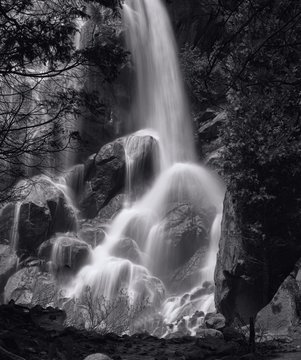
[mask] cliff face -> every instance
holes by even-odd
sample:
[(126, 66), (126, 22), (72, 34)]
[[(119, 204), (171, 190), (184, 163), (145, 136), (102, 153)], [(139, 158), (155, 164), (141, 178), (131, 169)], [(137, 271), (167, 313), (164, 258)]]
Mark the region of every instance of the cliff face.
[(234, 196), (228, 190), (224, 202), (224, 210), (220, 243), (215, 274), (216, 293), (215, 297), (217, 309), (231, 322), (236, 318), (241, 319), (247, 324), (250, 317), (255, 317), (258, 312), (271, 301), (277, 290), (282, 283), (294, 268), (297, 261), (300, 256), (300, 247), (297, 242), (292, 241), (293, 237), (292, 234), (286, 238), (280, 237), (276, 239), (271, 237), (267, 238), (263, 237), (257, 240), (248, 236), (245, 225), (248, 220), (242, 216), (240, 205), (233, 201)]

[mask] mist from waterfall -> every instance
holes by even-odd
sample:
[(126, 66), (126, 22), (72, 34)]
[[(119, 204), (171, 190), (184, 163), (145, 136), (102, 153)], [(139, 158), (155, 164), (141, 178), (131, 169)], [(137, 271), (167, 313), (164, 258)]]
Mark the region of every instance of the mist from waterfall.
[[(82, 269), (68, 288), (67, 296), (80, 298), (88, 285), (95, 297), (104, 296), (108, 299), (114, 299), (120, 290), (126, 288), (132, 302), (149, 299), (157, 312), (161, 312), (167, 322), (173, 322), (180, 318), (184, 313), (190, 315), (197, 309), (206, 312), (214, 309), (213, 293), (212, 286), (217, 246), (219, 239), (223, 197), (223, 189), (216, 177), (204, 167), (196, 165), (192, 127), (177, 57), (177, 50), (171, 24), (166, 10), (161, 0), (127, 0), (123, 8), (128, 48), (132, 55), (136, 81), (136, 94), (133, 100), (132, 119), (138, 132), (130, 135), (125, 143), (127, 174), (126, 186), (128, 194), (123, 210), (109, 224), (104, 242), (93, 250), (91, 263)], [(208, 249), (197, 277), (188, 289), (180, 287), (172, 289), (169, 278), (170, 273), (186, 261), (183, 257), (189, 250), (190, 244), (195, 239), (188, 239), (184, 248), (174, 250), (172, 239), (167, 240), (170, 233), (168, 219), (174, 206), (183, 206), (195, 215), (205, 213), (210, 229), (198, 246)], [(153, 151), (153, 162), (156, 169), (153, 182), (141, 192), (134, 193), (132, 179), (143, 170), (143, 155), (146, 151), (145, 140), (150, 136), (158, 146), (159, 151)], [(128, 259), (118, 250), (124, 242), (132, 243), (137, 252), (135, 260)]]

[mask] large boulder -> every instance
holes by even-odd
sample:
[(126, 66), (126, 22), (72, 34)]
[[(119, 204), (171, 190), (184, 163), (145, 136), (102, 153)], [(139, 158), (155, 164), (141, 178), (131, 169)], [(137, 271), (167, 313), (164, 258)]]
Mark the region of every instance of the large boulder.
[(84, 358), (86, 359), (83, 360), (112, 360), (111, 358), (106, 355), (98, 353), (94, 353), (96, 354), (92, 354)]
[[(120, 138), (102, 147), (95, 157), (93, 166), (85, 178), (86, 183), (86, 189), (80, 204), (83, 215), (87, 218), (93, 218), (98, 215), (104, 219), (112, 216), (119, 208), (120, 200), (117, 196), (127, 187), (128, 192), (139, 193), (142, 185), (150, 181), (154, 173), (154, 168), (152, 159), (154, 154), (157, 150), (157, 143), (153, 136), (137, 132), (127, 137)], [(126, 184), (126, 172), (128, 172), (128, 176), (131, 180)], [(105, 210), (103, 215), (99, 213), (109, 205), (106, 212)], [(114, 200), (114, 203), (110, 202)]]
[(22, 202), (20, 206), (18, 224), (18, 240), (16, 245), (17, 255), (36, 255), (38, 246), (57, 232), (75, 231), (77, 226), (76, 211), (64, 185), (56, 183), (49, 178), (44, 176), (39, 176), (28, 181)]
[(110, 200), (120, 192), (124, 188), (125, 170), (125, 162), (124, 139), (120, 138), (102, 147), (95, 157), (93, 171), (91, 171), (88, 178), (86, 179), (87, 183), (85, 193), (81, 202), (80, 207), (85, 217), (90, 218), (95, 217), (102, 207), (108, 204)]
[(263, 305), (262, 296), (261, 292), (263, 288), (258, 284), (262, 269), (254, 264), (244, 248), (241, 230), (241, 224), (231, 197), (228, 191), (225, 196), (224, 205), (224, 211), (223, 216), (220, 242), (215, 273), (215, 280), (216, 288), (215, 299), (217, 310), (225, 316), (228, 321), (233, 321), (236, 316), (242, 317), (248, 324), (250, 316), (255, 316), (257, 312)]
[[(255, 318), (257, 312), (269, 303), (284, 280), (292, 270), (300, 255), (299, 238), (293, 233), (287, 238), (277, 232), (283, 228), (274, 222), (273, 209), (266, 213), (265, 222), (269, 224), (267, 236), (253, 230), (248, 226), (248, 217), (253, 210), (249, 204), (246, 212), (246, 204), (242, 204), (228, 190), (225, 199), (220, 243), (215, 274), (216, 292), (216, 304), (218, 311), (222, 313), (230, 324), (236, 317), (248, 323), (251, 316)], [(288, 222), (287, 214), (283, 214), (282, 227)], [(270, 226), (273, 226), (272, 232)]]
[(89, 262), (91, 253), (91, 247), (85, 242), (79, 239), (71, 234), (60, 234), (55, 237), (48, 240), (42, 244), (39, 250), (39, 257), (47, 261), (51, 260), (52, 264), (52, 269), (54, 273), (58, 276), (62, 275), (66, 272), (71, 273), (75, 273), (79, 270), (85, 265)]
[(9, 278), (5, 287), (4, 296), (6, 303), (13, 299), (18, 304), (28, 306), (40, 305), (44, 307), (50, 306), (54, 306), (56, 302), (56, 298), (58, 291), (55, 280), (51, 274), (42, 272), (39, 267), (35, 266), (21, 269)]
[[(285, 280), (281, 285), (271, 301), (257, 314), (256, 321), (256, 326), (257, 334), (266, 339), (273, 338), (280, 339), (287, 336), (293, 336), (294, 329), (300, 322), (301, 298), (301, 268), (297, 271), (293, 271)], [(300, 268), (301, 263), (299, 260), (298, 268)]]
[(10, 244), (11, 242), (12, 234), (12, 230), (14, 222), (15, 214), (15, 210), (16, 204), (12, 203), (9, 203), (0, 210), (0, 243), (3, 244)]

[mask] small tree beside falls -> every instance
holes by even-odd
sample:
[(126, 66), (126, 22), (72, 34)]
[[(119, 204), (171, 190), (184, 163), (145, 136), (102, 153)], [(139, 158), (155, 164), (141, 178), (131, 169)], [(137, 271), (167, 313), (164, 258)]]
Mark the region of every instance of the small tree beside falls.
[(114, 299), (108, 299), (104, 296), (99, 294), (94, 294), (89, 285), (85, 290), (80, 299), (71, 300), (71, 305), (68, 305), (66, 325), (69, 326), (74, 326), (78, 328), (83, 328), (90, 331), (95, 331), (101, 334), (114, 333), (118, 335), (127, 334), (131, 334), (135, 331), (139, 318), (151, 309), (148, 299), (142, 299), (139, 301), (132, 301), (131, 297), (126, 289), (121, 289)]
[(227, 115), (220, 132), (223, 174), (236, 209), (238, 221), (241, 225), (243, 247), (252, 265), (246, 271), (263, 274), (262, 295), (262, 305), (266, 304), (286, 276), (292, 269), (292, 265), (301, 255), (300, 239), (301, 233), (301, 130), (300, 115), (301, 71), (300, 61), (301, 55), (301, 2), (292, 0), (263, 0), (217, 1), (206, 2), (211, 20), (207, 23), (217, 23), (222, 30), (210, 48), (201, 43), (196, 46), (185, 46), (182, 52), (182, 61), (186, 80), (196, 107), (201, 113), (208, 107), (217, 112), (226, 111)]
[[(224, 169), (228, 182), (228, 186), (242, 220), (244, 241), (249, 254), (262, 264), (264, 287), (263, 304), (269, 300), (283, 279), (291, 270), (291, 264), (300, 257), (301, 247), (296, 251), (301, 234), (301, 168), (301, 138), (300, 107), (301, 75), (300, 59), (301, 55), (301, 2), (276, 0), (278, 1), (243, 1), (229, 21), (227, 27), (230, 34), (239, 32), (236, 36), (236, 46), (227, 58), (226, 70), (229, 89), (227, 96), (228, 119), (223, 129), (223, 138), (225, 146), (224, 157)], [(282, 278), (273, 274), (273, 269), (282, 274)], [(282, 254), (282, 261), (279, 262), (279, 250)]]
[[(33, 175), (38, 170), (57, 168), (54, 158), (56, 154), (79, 143), (79, 125), (77, 119), (81, 106), (90, 106), (92, 100), (94, 108), (104, 107), (97, 98), (92, 96), (88, 99), (78, 85), (82, 79), (82, 73), (85, 66), (95, 64), (98, 70), (104, 74), (104, 80), (112, 81), (117, 74), (120, 65), (125, 59), (125, 54), (120, 45), (115, 42), (93, 42), (84, 49), (79, 49), (75, 40), (78, 35), (80, 21), (89, 19), (88, 5), (91, 1), (71, 0), (53, 0), (49, 1), (31, 0), (7, 1), (0, 3), (0, 33), (1, 37), (0, 50), (0, 189), (0, 202), (12, 197), (11, 190), (17, 179)], [(118, 15), (119, 0), (96, 0), (93, 4), (108, 6), (112, 9), (110, 13), (111, 18)]]

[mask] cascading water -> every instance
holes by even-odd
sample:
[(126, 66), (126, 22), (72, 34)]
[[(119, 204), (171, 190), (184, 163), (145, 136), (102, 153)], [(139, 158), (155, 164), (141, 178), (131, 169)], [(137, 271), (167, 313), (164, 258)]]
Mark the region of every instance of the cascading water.
[(160, 162), (163, 170), (176, 162), (194, 161), (195, 159), (192, 131), (186, 97), (183, 87), (181, 74), (177, 57), (176, 45), (171, 24), (166, 10), (159, 0), (148, 1), (128, 0), (124, 7), (124, 18), (127, 31), (127, 41), (134, 63), (136, 74), (136, 97), (133, 109), (133, 119), (136, 123), (138, 128), (150, 128), (156, 131), (160, 139), (161, 151)]
[[(128, 198), (123, 209), (113, 220), (103, 243), (94, 249), (91, 263), (79, 272), (69, 287), (68, 295), (80, 298), (88, 285), (94, 297), (105, 296), (108, 300), (116, 297), (120, 289), (127, 289), (132, 302), (142, 301), (143, 297), (151, 301), (157, 312), (161, 312), (167, 322), (174, 322), (184, 315), (192, 315), (195, 310), (211, 311), (214, 307), (212, 289), (213, 274), (218, 241), (222, 209), (223, 191), (222, 187), (213, 175), (203, 167), (196, 165), (191, 124), (176, 53), (176, 47), (169, 18), (161, 0), (127, 0), (124, 6), (124, 18), (127, 31), (127, 40), (136, 72), (137, 88), (132, 114), (137, 129), (146, 128), (152, 130), (144, 130), (130, 136), (125, 145), (127, 168), (127, 182)], [(142, 170), (139, 154), (145, 151), (143, 136), (151, 136), (158, 145), (159, 151), (154, 152), (157, 169), (153, 183), (143, 194), (133, 194), (132, 178)], [(198, 274), (183, 298), (184, 288), (173, 289), (170, 282), (170, 274), (185, 263), (191, 254), (190, 245), (207, 251)], [(175, 210), (181, 208), (186, 210), (185, 217), (202, 216), (209, 230), (201, 228), (200, 232), (192, 233), (178, 244), (173, 242), (178, 232), (171, 233), (171, 224)], [(134, 244), (137, 254), (136, 259), (130, 259), (116, 250), (126, 241)], [(186, 224), (189, 230), (194, 220)], [(167, 298), (168, 293), (173, 297)]]

